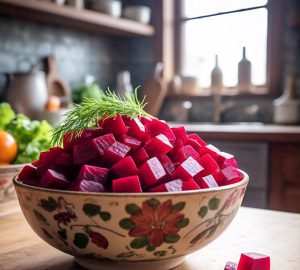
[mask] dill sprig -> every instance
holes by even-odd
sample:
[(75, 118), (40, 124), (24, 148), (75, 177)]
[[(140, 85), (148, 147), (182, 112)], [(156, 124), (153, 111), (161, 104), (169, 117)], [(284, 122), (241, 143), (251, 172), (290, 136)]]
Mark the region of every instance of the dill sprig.
[(118, 115), (126, 115), (132, 118), (140, 116), (152, 116), (144, 111), (145, 104), (145, 97), (141, 102), (138, 98), (137, 93), (137, 87), (133, 94), (127, 94), (124, 98), (118, 95), (109, 89), (101, 94), (101, 98), (98, 100), (87, 98), (85, 98), (81, 104), (76, 104), (66, 113), (66, 117), (64, 121), (58, 124), (58, 126), (54, 129), (51, 141), (51, 145), (61, 145), (64, 136), (67, 132), (71, 133), (71, 140), (73, 136), (80, 137), (84, 129), (97, 126), (97, 122), (104, 117), (112, 117)]

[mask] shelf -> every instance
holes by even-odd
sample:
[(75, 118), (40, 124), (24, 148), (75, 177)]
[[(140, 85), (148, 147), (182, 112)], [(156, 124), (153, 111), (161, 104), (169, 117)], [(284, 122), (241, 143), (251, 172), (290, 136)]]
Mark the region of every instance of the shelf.
[(34, 0), (0, 0), (0, 13), (12, 15), (27, 19), (65, 26), (82, 30), (116, 36), (154, 36), (154, 30), (153, 26), (144, 24), (127, 19), (121, 18), (116, 18), (106, 14), (89, 10), (79, 10), (69, 6), (59, 6), (53, 3)]

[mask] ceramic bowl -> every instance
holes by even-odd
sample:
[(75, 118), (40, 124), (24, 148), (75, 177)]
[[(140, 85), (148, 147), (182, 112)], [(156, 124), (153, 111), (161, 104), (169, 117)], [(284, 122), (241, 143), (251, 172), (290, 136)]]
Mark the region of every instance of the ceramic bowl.
[(206, 190), (189, 191), (173, 193), (142, 193), (138, 194), (104, 193), (88, 193), (45, 189), (33, 187), (23, 184), (15, 177), (14, 182), (20, 205), (27, 221), (35, 232), (47, 243), (63, 252), (74, 256), (77, 262), (82, 266), (88, 269), (115, 269), (119, 267), (123, 270), (148, 269), (164, 270), (173, 268), (183, 262), (185, 255), (204, 247), (218, 237), (232, 221), (240, 206), (248, 183), (248, 175), (242, 172), (244, 177), (241, 182), (223, 187)]
[(16, 195), (12, 180), (15, 175), (19, 173), (24, 166), (24, 164), (13, 165), (1, 166), (0, 167), (0, 203), (8, 200), (15, 199), (16, 199)]
[(141, 23), (148, 24), (150, 23), (151, 15), (151, 10), (149, 7), (145, 6), (128, 6), (124, 8), (123, 13), (124, 18), (130, 19)]

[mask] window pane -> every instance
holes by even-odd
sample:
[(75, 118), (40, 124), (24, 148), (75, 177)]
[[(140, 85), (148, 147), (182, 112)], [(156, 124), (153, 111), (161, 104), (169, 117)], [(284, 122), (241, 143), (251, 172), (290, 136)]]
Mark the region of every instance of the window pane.
[(189, 76), (197, 76), (201, 87), (210, 87), (210, 73), (214, 66), (215, 55), (219, 55), (219, 64), (223, 72), (223, 81), (225, 86), (235, 86), (237, 82), (238, 63), (242, 57), (242, 47), (246, 46), (246, 58), (252, 62), (252, 83), (255, 85), (262, 85), (266, 83), (266, 69), (267, 47), (267, 10), (264, 8), (261, 9), (207, 18), (193, 20), (183, 23), (183, 37), (182, 74)]
[(269, 0), (182, 0), (183, 2), (183, 16), (186, 17), (193, 17), (200, 16), (217, 13), (222, 12), (235, 10), (253, 7), (257, 6), (266, 5), (268, 1)]

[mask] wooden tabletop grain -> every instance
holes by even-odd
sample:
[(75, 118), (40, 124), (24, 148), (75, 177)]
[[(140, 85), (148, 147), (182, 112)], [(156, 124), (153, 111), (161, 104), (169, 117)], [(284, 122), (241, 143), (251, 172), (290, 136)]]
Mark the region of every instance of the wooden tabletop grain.
[[(300, 270), (300, 214), (296, 214), (249, 208), (241, 208), (231, 225), (221, 236), (208, 246), (186, 257), (186, 261), (175, 270), (223, 270), (226, 261), (238, 261), (241, 252), (257, 252), (269, 255), (271, 258), (271, 270)], [(0, 204), (0, 270), (79, 270), (83, 269), (74, 262), (73, 257), (58, 251), (41, 240), (31, 229), (24, 218), (18, 205), (18, 201), (14, 200)]]

